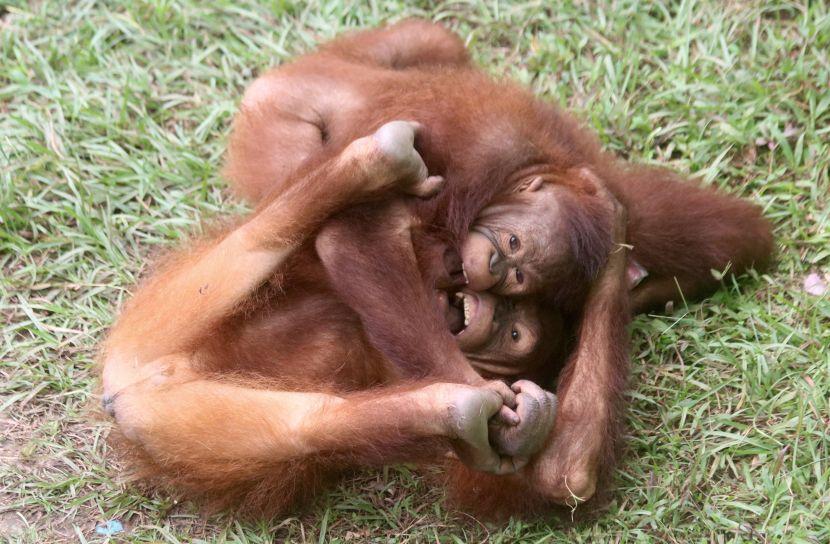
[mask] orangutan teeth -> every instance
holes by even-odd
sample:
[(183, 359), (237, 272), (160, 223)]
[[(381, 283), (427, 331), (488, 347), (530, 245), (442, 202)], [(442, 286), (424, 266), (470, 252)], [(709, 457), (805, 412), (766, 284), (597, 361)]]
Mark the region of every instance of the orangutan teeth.
[(464, 324), (465, 327), (469, 326), (470, 318), (470, 306), (468, 297), (464, 296), (463, 301)]

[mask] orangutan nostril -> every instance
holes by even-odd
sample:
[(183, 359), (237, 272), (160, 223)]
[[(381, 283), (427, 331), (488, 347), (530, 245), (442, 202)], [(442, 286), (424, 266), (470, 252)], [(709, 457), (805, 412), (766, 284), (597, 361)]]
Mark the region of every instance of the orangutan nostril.
[(498, 264), (500, 257), (498, 251), (494, 251), (491, 255), (489, 262), (489, 272), (495, 276), (495, 270)]

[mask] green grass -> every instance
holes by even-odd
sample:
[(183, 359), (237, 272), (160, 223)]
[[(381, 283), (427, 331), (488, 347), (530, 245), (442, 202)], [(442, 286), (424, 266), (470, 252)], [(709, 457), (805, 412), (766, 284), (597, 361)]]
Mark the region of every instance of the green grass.
[[(825, 2), (669, 1), (574, 2), (547, 8), (548, 2), (460, 1), (437, 5), (389, 0), (364, 2), (274, 0), (261, 5), (237, 1), (73, 2), (15, 0), (0, 11), (0, 309), (0, 540), (29, 542), (96, 541), (95, 525), (115, 517), (126, 524), (125, 540), (175, 542), (364, 541), (624, 542), (830, 542), (830, 300), (803, 292), (802, 281), (809, 272), (830, 273), (830, 207), (827, 199), (830, 158), (830, 12)], [(441, 19), (461, 32), (486, 70), (511, 76), (585, 117), (611, 149), (638, 161), (666, 163), (759, 203), (775, 224), (779, 261), (769, 273), (731, 281), (713, 298), (666, 315), (639, 318), (633, 326), (629, 452), (619, 471), (619, 486), (609, 512), (594, 522), (572, 527), (557, 522), (484, 526), (439, 505), (440, 491), (404, 467), (356, 475), (299, 517), (246, 524), (224, 516), (203, 519), (192, 506), (122, 486), (104, 443), (108, 426), (90, 420), (87, 407), (95, 390), (94, 349), (153, 251), (176, 243), (205, 219), (243, 210), (227, 194), (218, 173), (230, 120), (243, 88), (259, 72), (344, 30), (399, 19), (407, 14)]]

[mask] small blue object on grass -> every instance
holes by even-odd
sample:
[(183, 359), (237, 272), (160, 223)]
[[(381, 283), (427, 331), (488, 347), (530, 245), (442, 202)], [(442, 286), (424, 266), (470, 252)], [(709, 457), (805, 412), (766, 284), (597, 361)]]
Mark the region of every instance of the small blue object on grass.
[(119, 533), (123, 531), (123, 526), (121, 522), (117, 520), (111, 520), (103, 524), (96, 526), (96, 533), (104, 536), (110, 536)]

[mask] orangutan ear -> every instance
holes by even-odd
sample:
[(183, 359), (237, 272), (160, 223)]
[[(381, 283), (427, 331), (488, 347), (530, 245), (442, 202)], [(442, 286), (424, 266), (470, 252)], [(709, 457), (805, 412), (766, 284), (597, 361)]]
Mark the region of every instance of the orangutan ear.
[(577, 175), (589, 184), (595, 192), (601, 191), (605, 189), (604, 183), (602, 181), (591, 168), (587, 167), (582, 167), (577, 170)]
[(534, 192), (540, 189), (544, 185), (544, 180), (542, 176), (532, 176), (523, 181), (516, 189), (516, 192)]

